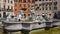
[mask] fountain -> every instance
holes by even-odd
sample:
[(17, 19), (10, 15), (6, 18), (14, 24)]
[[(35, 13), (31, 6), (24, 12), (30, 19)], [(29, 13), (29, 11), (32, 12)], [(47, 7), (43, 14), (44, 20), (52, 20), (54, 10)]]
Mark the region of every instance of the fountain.
[[(32, 30), (36, 29), (40, 29), (45, 28), (45, 30), (50, 28), (51, 26), (52, 28), (51, 23), (54, 21), (52, 21), (48, 19), (46, 19), (50, 17), (46, 17), (50, 15), (45, 16), (47, 15), (42, 15), (36, 16), (33, 20), (29, 21), (25, 21), (25, 18), (23, 21), (22, 15), (21, 17), (21, 13), (18, 17), (13, 16), (15, 15), (10, 15), (6, 18), (8, 19), (4, 21), (2, 21), (3, 25), (3, 29), (5, 33), (11, 32), (20, 31), (25, 34), (27, 34)], [(32, 18), (31, 16), (30, 18)], [(52, 18), (50, 18), (50, 19), (51, 19)]]

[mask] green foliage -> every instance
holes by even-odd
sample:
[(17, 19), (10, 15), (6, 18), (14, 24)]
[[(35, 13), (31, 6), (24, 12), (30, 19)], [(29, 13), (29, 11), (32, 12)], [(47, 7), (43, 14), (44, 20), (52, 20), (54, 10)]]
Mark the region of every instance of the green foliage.
[(45, 30), (33, 32), (30, 33), (32, 34), (60, 34), (60, 30), (55, 28), (51, 28), (51, 29), (47, 31)]

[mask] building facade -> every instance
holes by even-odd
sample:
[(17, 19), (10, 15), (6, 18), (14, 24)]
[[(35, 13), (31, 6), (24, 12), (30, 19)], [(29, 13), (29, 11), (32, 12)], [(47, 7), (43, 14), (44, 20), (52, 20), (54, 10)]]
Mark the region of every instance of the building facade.
[(34, 15), (35, 14), (36, 15), (41, 14), (39, 15), (50, 13), (48, 14), (52, 14), (53, 17), (54, 13), (55, 12), (60, 11), (60, 7), (59, 9), (60, 3), (59, 5), (60, 0), (0, 0), (0, 8), (1, 6), (0, 10), (2, 14), (6, 13), (6, 14), (10, 13), (8, 14), (13, 13), (16, 15), (18, 15), (22, 13), (20, 12), (24, 13), (24, 16), (30, 16), (31, 14)]
[(4, 6), (4, 2), (3, 1), (5, 0), (0, 0), (0, 18), (3, 17), (3, 11), (4, 7), (2, 6)]
[[(14, 3), (14, 14), (17, 15), (21, 14), (24, 15), (25, 18), (29, 18), (27, 17), (31, 15), (31, 10), (34, 8), (34, 2), (35, 4), (34, 0), (15, 0)], [(31, 8), (32, 6), (33, 8)]]
[(2, 17), (2, 18), (6, 16), (8, 14), (9, 14), (13, 13), (14, 7), (14, 0), (0, 0), (0, 17)]
[[(30, 5), (34, 2), (31, 0), (15, 0), (14, 5), (14, 11), (16, 15), (20, 13), (19, 12), (20, 10), (24, 10), (24, 12), (27, 16), (29, 14), (27, 13), (31, 13), (29, 12), (30, 8)], [(17, 12), (17, 13), (16, 14), (16, 12)]]
[(56, 8), (57, 4), (55, 0), (35, 0), (35, 9), (37, 14), (42, 14), (40, 15), (45, 14), (49, 14), (53, 16), (54, 15), (54, 11), (57, 10), (57, 6)]
[[(3, 14), (4, 15), (6, 14), (7, 15), (13, 13), (14, 9), (14, 0), (6, 0), (2, 1), (4, 2), (4, 7), (3, 5), (4, 9)], [(4, 16), (3, 16), (3, 17), (4, 17)]]
[[(34, 13), (32, 15), (35, 14), (36, 15), (49, 14), (52, 16), (54, 16), (54, 13), (57, 9), (57, 1), (55, 0), (15, 0), (14, 5), (14, 11), (15, 15), (19, 15), (21, 13), (19, 12), (23, 12), (25, 16), (31, 15), (31, 13)], [(22, 11), (20, 11), (21, 9)]]
[(57, 12), (60, 12), (60, 0), (57, 0)]
[(58, 1), (54, 4), (58, 4), (56, 6), (57, 9), (55, 10), (55, 14), (54, 18), (56, 18), (60, 19), (60, 0), (55, 0)]

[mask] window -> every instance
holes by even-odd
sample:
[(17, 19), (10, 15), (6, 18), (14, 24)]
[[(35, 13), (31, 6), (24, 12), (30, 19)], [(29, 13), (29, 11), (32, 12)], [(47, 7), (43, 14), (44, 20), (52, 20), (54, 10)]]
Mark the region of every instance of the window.
[(1, 8), (0, 10), (1, 12)]
[(32, 0), (32, 3), (36, 2), (34, 1), (36, 0)]
[(46, 5), (47, 7), (49, 3), (46, 3)]
[(48, 0), (50, 1), (52, 0)]
[(17, 0), (13, 0), (16, 2), (17, 2)]
[(27, 15), (30, 16), (30, 14)]
[(0, 4), (0, 9), (1, 7), (1, 2)]
[(57, 10), (57, 7), (54, 7), (54, 10)]
[(27, 1), (30, 2), (30, 0)]
[(37, 4), (34, 5), (37, 6)]
[(41, 11), (41, 8), (40, 9)]
[(40, 1), (42, 0), (38, 0)]
[(22, 0), (19, 0), (19, 2), (22, 2)]
[(44, 10), (44, 7), (42, 7), (42, 10)]
[(37, 1), (39, 0), (34, 0)]
[(17, 9), (14, 10), (17, 11)]
[(1, 13), (0, 16), (1, 18)]
[(45, 0), (41, 0), (43, 1)]
[(38, 5), (41, 6), (41, 4)]
[(24, 4), (24, 7), (26, 7), (26, 4)]
[(46, 6), (46, 11), (48, 9)]
[(9, 10), (9, 5), (8, 8)]
[(21, 3), (20, 6), (21, 8)]
[(57, 5), (57, 2), (54, 2), (54, 5)]
[(27, 9), (28, 8), (24, 8), (20, 9), (25, 11)]
[(5, 4), (4, 6), (4, 11), (5, 9)]
[(47, 1), (49, 0), (45, 0)]
[(51, 5), (52, 3), (53, 2), (48, 3)]
[(23, 1), (26, 2), (26, 0)]
[(8, 4), (9, 2), (9, 0), (8, 0)]
[(28, 6), (29, 7), (30, 7), (29, 3)]
[(49, 3), (49, 6), (53, 5), (51, 4), (53, 3)]
[(49, 10), (51, 10), (51, 7), (49, 7)]
[(57, 7), (57, 5), (54, 5), (54, 7)]
[(3, 1), (6, 2), (6, 0)]
[(31, 7), (34, 7), (34, 5), (31, 5)]
[(11, 8), (13, 11), (13, 6)]
[(11, 0), (11, 5), (13, 3)]
[(58, 6), (57, 5), (57, 2), (54, 2), (54, 7)]
[(43, 2), (42, 6), (46, 5), (44, 4)]
[(35, 9), (38, 10), (40, 8), (38, 7)]

